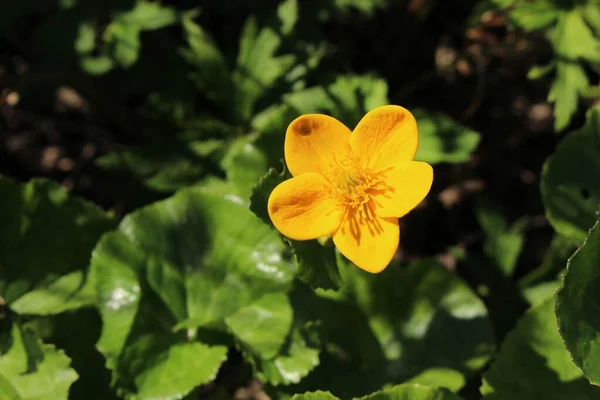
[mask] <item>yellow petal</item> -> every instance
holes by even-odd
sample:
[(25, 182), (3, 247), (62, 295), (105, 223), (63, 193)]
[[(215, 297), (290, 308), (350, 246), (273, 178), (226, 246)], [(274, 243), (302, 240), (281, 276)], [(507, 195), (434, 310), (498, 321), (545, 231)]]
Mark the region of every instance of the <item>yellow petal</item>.
[(400, 164), (385, 171), (382, 178), (386, 189), (380, 191), (372, 197), (376, 204), (375, 213), (381, 217), (393, 217), (400, 218), (417, 206), (428, 194), (432, 185), (433, 179), (433, 170), (431, 166), (424, 162), (411, 161)]
[(359, 267), (364, 270), (373, 273), (378, 273), (385, 269), (392, 259), (398, 248), (400, 234), (398, 222), (397, 218), (383, 218), (373, 215), (373, 219), (367, 223), (365, 219), (360, 218), (355, 212), (350, 212), (342, 222), (341, 226), (333, 236), (334, 243), (341, 253)]
[(342, 212), (338, 202), (328, 195), (329, 184), (321, 175), (313, 173), (306, 173), (283, 182), (272, 191), (268, 201), (268, 213), (276, 229), (289, 238), (296, 240), (308, 240), (331, 234), (338, 228), (341, 222)]
[(349, 142), (351, 132), (345, 125), (330, 116), (319, 114), (308, 114), (295, 119), (289, 126), (286, 133), (284, 150), (286, 163), (290, 172), (294, 176), (309, 172), (324, 174), (335, 164), (340, 160), (349, 157), (351, 153)]
[(358, 124), (351, 135), (350, 142), (353, 151), (364, 163), (365, 167), (376, 169), (382, 169), (396, 164), (403, 161), (413, 160), (418, 146), (418, 133), (416, 121), (413, 115), (403, 107), (392, 105), (387, 105), (375, 109), (367, 113)]

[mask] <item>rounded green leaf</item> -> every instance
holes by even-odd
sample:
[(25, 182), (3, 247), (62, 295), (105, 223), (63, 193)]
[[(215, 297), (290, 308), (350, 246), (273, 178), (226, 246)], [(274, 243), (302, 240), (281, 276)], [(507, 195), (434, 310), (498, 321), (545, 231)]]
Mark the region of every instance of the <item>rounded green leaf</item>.
[(442, 368), (432, 368), (424, 371), (408, 380), (407, 383), (424, 385), (434, 387), (441, 387), (446, 388), (453, 392), (458, 392), (465, 384), (465, 378), (463, 374), (455, 370), (441, 367)]
[(600, 203), (600, 138), (600, 106), (595, 106), (588, 112), (586, 125), (581, 129), (567, 135), (557, 147), (556, 153), (547, 160), (542, 173), (541, 189), (547, 217), (557, 232), (581, 242), (586, 236), (589, 229), (595, 221), (595, 214)]
[(518, 323), (515, 329), (508, 334), (499, 353), (484, 378), (481, 392), (486, 400), (528, 400), (532, 399), (557, 400), (569, 399), (588, 400), (600, 398), (600, 388), (590, 385), (572, 361), (558, 332), (554, 310), (555, 302), (553, 297), (529, 310)]
[(560, 332), (575, 363), (592, 383), (600, 386), (600, 229), (600, 222), (596, 222), (583, 245), (569, 260), (563, 283), (557, 294), (557, 305), (556, 312)]
[(0, 337), (0, 399), (13, 400), (34, 400), (43, 399), (64, 400), (68, 398), (69, 388), (73, 382), (77, 380), (78, 376), (74, 370), (70, 368), (70, 359), (61, 351), (55, 349), (53, 345), (44, 344), (37, 338), (35, 334), (23, 326), (13, 323), (10, 332), (4, 332)]
[(235, 313), (225, 318), (225, 322), (233, 334), (241, 343), (244, 348), (262, 358), (267, 359), (274, 358), (283, 344), (291, 327), (293, 320), (293, 311), (286, 294), (282, 293), (273, 293), (265, 296), (254, 303), (240, 309)]
[[(127, 216), (117, 230), (104, 236), (95, 250), (92, 259), (92, 273), (100, 299), (100, 307), (104, 328), (97, 346), (107, 356), (107, 365), (113, 372), (114, 379), (125, 393), (135, 394), (140, 398), (152, 398), (161, 389), (161, 396), (180, 396), (213, 377), (225, 355), (225, 347), (209, 348), (194, 342), (195, 327), (219, 324), (227, 317), (269, 293), (286, 291), (294, 276), (294, 267), (281, 256), (285, 246), (274, 231), (259, 220), (235, 197), (210, 193), (200, 188), (182, 190), (168, 199), (143, 208)], [(151, 386), (155, 376), (168, 376), (173, 373), (186, 375), (178, 379), (171, 379), (160, 388)], [(181, 368), (182, 360), (197, 359), (203, 369)]]
[[(365, 395), (386, 385), (410, 381), (426, 382), (428, 373), (435, 378), (435, 369), (441, 377), (437, 384), (456, 390), (462, 387), (466, 377), (471, 376), (484, 366), (495, 348), (491, 323), (484, 304), (458, 277), (434, 261), (424, 260), (403, 268), (393, 265), (377, 275), (369, 274), (340, 259), (340, 272), (346, 287), (338, 292), (316, 290), (317, 296), (307, 289), (304, 295), (292, 291), (292, 295), (308, 317), (313, 319), (322, 344), (320, 363), (298, 386), (276, 389), (290, 393), (301, 392), (317, 387), (342, 398), (350, 398)], [(274, 392), (274, 398), (283, 398), (282, 394)]]
[(414, 114), (418, 124), (419, 134), (419, 147), (415, 159), (433, 164), (445, 162), (448, 163), (458, 163), (468, 161), (471, 155), (478, 146), (480, 139), (480, 134), (459, 124), (448, 117), (440, 114), (431, 114), (421, 110), (415, 110)]
[(437, 388), (425, 386), (417, 384), (403, 384), (368, 395), (356, 400), (459, 400), (462, 398), (457, 395), (444, 388)]
[(305, 336), (303, 327), (298, 324), (293, 328), (286, 342), (276, 357), (270, 360), (255, 360), (257, 375), (263, 381), (273, 385), (286, 385), (300, 382), (302, 378), (306, 377), (320, 362), (320, 350), (316, 344), (309, 341)]
[(297, 394), (292, 397), (292, 400), (339, 400), (338, 397), (332, 395), (331, 393), (327, 392), (319, 391), (315, 391), (317, 392), (309, 392), (301, 394)]
[(53, 314), (92, 303), (94, 299), (84, 284), (84, 271), (88, 265), (92, 250), (103, 233), (115, 226), (116, 222), (98, 207), (81, 199), (70, 197), (66, 190), (56, 183), (42, 179), (36, 179), (24, 184), (13, 182), (0, 176), (0, 266), (0, 295), (10, 306), (15, 305), (15, 311), (25, 314)]
[(459, 277), (432, 260), (420, 260), (404, 270), (394, 265), (377, 275), (371, 275), (351, 266), (344, 269), (342, 274), (357, 305), (368, 317), (370, 328), (378, 341), (385, 357), (396, 377), (409, 377), (430, 368), (439, 367), (451, 368), (468, 375), (484, 366), (494, 349), (494, 341), (491, 323), (484, 304)]

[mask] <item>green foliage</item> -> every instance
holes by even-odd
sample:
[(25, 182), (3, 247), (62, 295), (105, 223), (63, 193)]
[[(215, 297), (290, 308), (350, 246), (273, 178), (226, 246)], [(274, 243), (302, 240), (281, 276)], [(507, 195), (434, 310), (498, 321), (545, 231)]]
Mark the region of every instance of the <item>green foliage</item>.
[[(314, 288), (333, 289), (337, 289), (340, 284), (340, 280), (334, 247), (330, 245), (324, 245), (316, 240), (300, 242), (285, 238), (285, 240), (290, 246), (296, 262), (298, 266), (297, 276), (303, 281)], [(279, 184), (285, 180), (290, 178), (289, 173), (285, 169), (279, 174), (276, 169), (272, 168), (260, 179), (258, 184), (252, 190), (250, 209), (267, 224), (273, 226), (268, 214), (267, 207), (268, 198), (273, 189)]]
[[(435, 379), (435, 385), (458, 390), (470, 376), (487, 362), (494, 348), (492, 329), (485, 307), (473, 292), (459, 279), (433, 261), (425, 260), (411, 264), (408, 269), (388, 268), (378, 275), (368, 274), (340, 258), (338, 262), (345, 288), (338, 292), (316, 290), (317, 298), (309, 290), (300, 288), (292, 292), (292, 300), (302, 304), (311, 319), (316, 320), (315, 328), (323, 348), (320, 365), (298, 385), (270, 393), (277, 398), (286, 398), (282, 392), (293, 393), (317, 386), (343, 398), (365, 395), (387, 384), (407, 381), (426, 384)], [(437, 332), (444, 332), (443, 338), (438, 337)]]
[(548, 219), (558, 232), (579, 242), (584, 239), (588, 230), (595, 221), (595, 214), (600, 203), (600, 182), (597, 178), (600, 173), (600, 107), (593, 107), (588, 113), (585, 127), (566, 136), (557, 147), (556, 152), (553, 156), (549, 157), (544, 166), (542, 176), (541, 189)]
[(488, 205), (480, 204), (476, 210), (476, 214), (478, 221), (486, 235), (486, 241), (484, 244), (484, 251), (487, 257), (497, 265), (504, 275), (509, 277), (513, 275), (517, 264), (518, 258), (524, 243), (524, 233), (528, 222), (526, 218), (522, 218), (515, 222), (509, 227), (501, 213)]
[(7, 330), (0, 338), (0, 345), (2, 349), (0, 353), (0, 398), (10, 400), (57, 399), (67, 399), (69, 388), (78, 377), (77, 373), (70, 367), (70, 359), (61, 351), (50, 345), (42, 343), (35, 334), (26, 327), (15, 322)]
[[(444, 389), (438, 389), (420, 385), (405, 384), (396, 386), (362, 397), (355, 400), (458, 400), (462, 398)], [(291, 400), (334, 400), (339, 399), (327, 392), (318, 391), (314, 392), (295, 395)]]
[(254, 303), (240, 309), (233, 314), (225, 318), (225, 323), (233, 334), (249, 352), (253, 353), (264, 359), (272, 359), (277, 355), (285, 340), (287, 335), (291, 328), (293, 320), (293, 311), (287, 296), (281, 293), (275, 293), (266, 295)]
[(492, 0), (500, 8), (508, 8), (508, 16), (514, 25), (527, 31), (544, 31), (553, 48), (556, 57), (545, 67), (535, 67), (530, 72), (530, 77), (536, 79), (555, 69), (555, 76), (548, 95), (548, 100), (555, 103), (555, 128), (558, 132), (567, 128), (573, 116), (577, 112), (579, 98), (586, 95), (590, 89), (590, 80), (585, 68), (586, 64), (597, 72), (600, 67), (600, 5), (594, 0), (541, 0), (537, 1), (519, 0)]
[(583, 372), (590, 382), (596, 385), (600, 384), (600, 351), (598, 347), (600, 340), (600, 318), (597, 311), (600, 300), (598, 268), (600, 264), (600, 222), (596, 222), (582, 246), (569, 261), (562, 286), (557, 293), (557, 304), (556, 311), (560, 332), (575, 363)]
[(0, 202), (2, 209), (0, 216), (2, 227), (0, 234), (0, 295), (8, 305), (23, 314), (52, 314), (94, 303), (85, 280), (86, 271), (92, 250), (100, 236), (115, 225), (115, 221), (96, 206), (80, 199), (69, 197), (66, 191), (57, 184), (47, 180), (35, 179), (23, 185), (0, 177)]
[(480, 135), (476, 132), (461, 125), (446, 116), (428, 113), (423, 110), (415, 110), (414, 115), (417, 120), (419, 129), (419, 148), (415, 159), (427, 162), (431, 164), (436, 164), (444, 162), (449, 163), (459, 163), (469, 161), (470, 156), (475, 150), (480, 140)]
[[(282, 256), (283, 245), (275, 233), (262, 223), (234, 197), (211, 193), (201, 189), (187, 189), (164, 201), (146, 207), (127, 216), (117, 230), (104, 236), (94, 251), (90, 268), (100, 300), (99, 305), (104, 325), (98, 347), (107, 358), (107, 365), (113, 372), (113, 381), (126, 393), (139, 398), (148, 398), (186, 394), (196, 386), (213, 379), (227, 351), (223, 346), (208, 346), (193, 340), (197, 328), (222, 323), (224, 318), (232, 316), (228, 323), (235, 333), (236, 318), (247, 318), (249, 312), (256, 312), (261, 303), (249, 309), (243, 309), (266, 293), (285, 290), (293, 277), (294, 269)], [(194, 363), (199, 368), (190, 368), (186, 374), (179, 374), (176, 380), (170, 376), (187, 363)], [(239, 338), (257, 350), (250, 331)]]
[(563, 399), (567, 398), (588, 399), (595, 399), (600, 398), (600, 388), (590, 385), (572, 361), (559, 334), (554, 314), (555, 300), (551, 297), (542, 303), (529, 310), (519, 322), (516, 327), (507, 337), (489, 370), (485, 375), (481, 391), (483, 398), (491, 400), (498, 399), (530, 399), (538, 397), (546, 399)]
[(115, 67), (129, 68), (138, 61), (141, 46), (140, 33), (149, 30), (156, 30), (175, 23), (179, 20), (178, 12), (172, 7), (163, 6), (159, 3), (146, 0), (137, 0), (133, 8), (126, 11), (118, 11), (113, 14), (111, 23), (102, 29), (102, 44), (98, 50), (95, 39), (100, 36), (98, 22), (92, 20), (82, 21), (79, 26), (75, 47), (79, 55), (81, 68), (91, 75), (100, 75), (108, 72)]
[[(40, 173), (61, 181), (35, 178), (26, 183), (0, 178), (0, 400), (221, 399), (259, 397), (257, 381), (273, 400), (353, 400), (600, 399), (598, 267), (600, 263), (600, 108), (597, 104), (600, 63), (600, 6), (597, 0), (480, 0), (473, 2), (361, 0), (220, 1), (214, 2), (146, 0), (19, 0), (0, 5), (0, 172), (24, 179)], [(274, 187), (291, 177), (283, 160), (285, 135), (290, 122), (304, 113), (330, 114), (352, 129), (369, 110), (396, 102), (412, 111), (418, 122), (419, 144), (416, 159), (435, 165), (435, 181), (428, 197), (400, 222), (401, 246), (388, 268), (376, 275), (359, 270), (340, 254), (330, 237), (297, 242), (282, 236), (271, 223), (266, 204)], [(542, 95), (554, 104), (554, 132), (566, 131), (550, 157), (558, 138), (540, 138), (535, 131), (546, 129)], [(524, 85), (520, 74), (535, 61), (545, 63), (531, 68), (527, 77), (538, 81)], [(541, 195), (534, 184), (541, 169)]]

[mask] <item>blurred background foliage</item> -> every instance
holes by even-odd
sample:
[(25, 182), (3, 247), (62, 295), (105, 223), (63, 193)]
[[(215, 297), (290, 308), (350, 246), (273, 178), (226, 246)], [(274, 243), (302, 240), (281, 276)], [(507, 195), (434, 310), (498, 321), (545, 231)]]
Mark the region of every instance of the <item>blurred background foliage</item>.
[[(600, 6), (596, 0), (202, 0), (4, 0), (0, 6), (0, 174), (22, 181), (41, 176), (56, 181), (35, 180), (23, 185), (1, 178), (0, 293), (14, 318), (0, 319), (0, 390), (0, 399), (36, 398), (33, 391), (22, 397), (8, 393), (9, 381), (21, 388), (49, 383), (50, 398), (113, 398), (117, 395), (133, 399), (180, 397), (222, 399), (270, 396), (283, 399), (308, 390), (327, 389), (340, 398), (360, 397), (391, 383), (419, 383), (447, 388), (438, 393), (405, 386), (376, 398), (455, 398), (453, 391), (468, 399), (600, 398), (570, 360), (559, 335), (550, 300), (569, 257), (588, 235), (600, 203), (600, 83)], [(248, 207), (268, 224), (264, 207), (270, 189), (287, 176), (281, 164), (285, 127), (299, 114), (318, 112), (332, 115), (352, 128), (368, 110), (387, 104), (400, 104), (414, 112), (420, 128), (418, 159), (435, 165), (433, 191), (418, 209), (401, 220), (403, 243), (391, 271), (371, 279), (345, 263), (327, 243), (280, 241), (276, 234), (247, 211)], [(44, 355), (31, 384), (10, 372), (12, 363), (34, 353)], [(203, 280), (185, 272), (188, 258), (203, 261)], [(135, 306), (115, 316), (114, 292)], [(571, 285), (563, 289), (564, 301), (580, 301)], [(208, 294), (192, 301), (185, 297), (186, 289)], [(525, 358), (526, 371), (512, 370), (519, 357)], [(252, 322), (265, 311), (271, 318), (255, 326)], [(258, 266), (270, 262), (274, 272), (266, 274)], [(489, 361), (502, 342), (500, 353), (490, 368)], [(538, 369), (540, 373), (529, 380), (525, 372)], [(57, 384), (52, 364), (64, 379)], [(514, 381), (529, 389), (514, 392)], [(230, 238), (250, 237), (235, 244)], [(164, 376), (178, 377), (165, 384)]]

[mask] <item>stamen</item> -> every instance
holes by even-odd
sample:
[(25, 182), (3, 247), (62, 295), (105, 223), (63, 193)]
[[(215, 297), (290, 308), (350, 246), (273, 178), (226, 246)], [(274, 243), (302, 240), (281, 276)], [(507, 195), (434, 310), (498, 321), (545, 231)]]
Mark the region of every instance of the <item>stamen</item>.
[(381, 173), (377, 174), (361, 166), (357, 159), (347, 159), (332, 166), (329, 180), (332, 188), (332, 196), (339, 201), (346, 208), (347, 212), (357, 217), (361, 220), (368, 222), (375, 220), (375, 214), (372, 208), (373, 203), (372, 199), (374, 195), (380, 193), (386, 189), (383, 183)]

